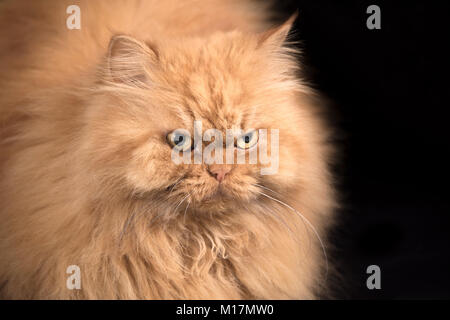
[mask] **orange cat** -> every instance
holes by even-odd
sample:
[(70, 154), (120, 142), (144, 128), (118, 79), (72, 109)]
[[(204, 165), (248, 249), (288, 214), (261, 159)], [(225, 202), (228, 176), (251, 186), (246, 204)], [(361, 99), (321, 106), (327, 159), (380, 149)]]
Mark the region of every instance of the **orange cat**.
[[(259, 1), (201, 0), (168, 1), (144, 0), (52, 1), (0, 1), (0, 265), (0, 297), (13, 299), (311, 299), (320, 294), (328, 266), (323, 240), (332, 221), (335, 202), (328, 167), (331, 151), (328, 131), (320, 117), (315, 95), (298, 77), (298, 63), (284, 43), (293, 19), (277, 28), (269, 29), (269, 12)], [(194, 134), (194, 121), (200, 121), (204, 130), (215, 128), (223, 132), (230, 128), (279, 130), (279, 145), (270, 147), (268, 153), (280, 155), (275, 174), (261, 174), (262, 162), (238, 164), (175, 164), (171, 157), (173, 150), (185, 137), (172, 135), (178, 127)], [(81, 10), (81, 30), (66, 28), (67, 6), (76, 4)], [(68, 266), (79, 266), (81, 289), (67, 287)], [(252, 133), (234, 147), (248, 152), (258, 137)], [(193, 147), (186, 137), (187, 148)]]

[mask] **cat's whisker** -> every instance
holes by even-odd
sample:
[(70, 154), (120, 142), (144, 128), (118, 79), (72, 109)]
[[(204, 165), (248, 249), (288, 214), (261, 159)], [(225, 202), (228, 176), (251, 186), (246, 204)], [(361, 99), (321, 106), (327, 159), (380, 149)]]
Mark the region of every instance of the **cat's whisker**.
[(262, 195), (284, 206), (294, 212), (309, 226), (316, 236), (319, 241), (320, 244), (325, 258), (326, 266), (326, 276), (328, 275), (329, 267), (328, 262), (328, 258), (324, 244), (319, 234), (313, 224), (302, 214), (297, 210), (291, 206), (280, 200), (270, 196), (262, 192), (258, 192)]
[[(266, 190), (270, 191), (275, 194), (281, 196), (283, 195), (278, 192), (263, 185), (257, 184), (253, 184), (253, 185)], [(306, 225), (304, 221), (302, 219), (303, 224), (304, 224), (307, 231), (308, 233), (309, 231), (309, 230)], [(311, 246), (311, 244), (310, 237), (308, 237), (309, 242), (309, 246)], [(259, 190), (258, 193), (260, 193)]]
[(268, 215), (272, 217), (273, 217), (283, 224), (283, 226), (285, 226), (292, 237), (295, 241), (299, 242), (299, 240), (297, 236), (295, 235), (293, 231), (290, 227), (286, 222), (284, 218), (281, 217), (278, 213), (274, 211), (270, 208), (266, 206), (262, 207), (261, 213), (266, 214), (266, 211), (268, 211), (273, 215)]
[[(152, 222), (162, 217), (166, 216), (170, 216), (170, 215), (172, 212), (173, 207), (170, 207), (165, 205), (162, 209), (158, 207), (158, 208), (155, 209), (156, 215), (153, 216), (151, 220), (151, 222)], [(159, 199), (159, 204), (166, 204), (167, 200), (168, 199), (162, 198)], [(182, 203), (185, 199), (186, 197), (179, 202), (175, 209), (176, 210)]]
[(274, 194), (281, 195), (280, 193), (273, 190), (265, 186), (258, 184), (253, 184), (253, 185), (266, 190), (273, 192)]
[(190, 195), (190, 193), (183, 198), (182, 199), (175, 208), (174, 211), (175, 213), (180, 206)]
[(169, 193), (169, 197), (171, 195), (175, 187), (181, 182), (184, 177), (183, 175), (182, 177), (181, 177), (178, 179), (176, 181), (172, 186)]
[[(305, 229), (308, 234), (308, 243), (309, 249), (311, 246), (311, 237), (309, 236), (309, 232), (310, 232), (308, 227), (305, 222), (305, 221), (302, 220), (303, 226), (304, 224)], [(261, 185), (255, 184), (255, 185), (268, 190), (276, 194), (281, 196), (281, 194), (269, 188), (265, 187)], [(279, 214), (268, 208), (267, 209), (273, 213), (277, 214), (278, 217), (279, 215)], [(286, 224), (285, 220), (283, 219), (282, 221)], [(257, 191), (260, 195), (262, 193), (258, 191)], [(295, 237), (296, 241), (298, 241), (297, 237)], [(290, 229), (289, 226), (288, 228)]]
[(188, 196), (189, 198), (188, 203), (184, 211), (183, 222), (185, 224), (186, 213), (191, 203), (191, 199), (190, 197), (191, 193), (189, 193)]

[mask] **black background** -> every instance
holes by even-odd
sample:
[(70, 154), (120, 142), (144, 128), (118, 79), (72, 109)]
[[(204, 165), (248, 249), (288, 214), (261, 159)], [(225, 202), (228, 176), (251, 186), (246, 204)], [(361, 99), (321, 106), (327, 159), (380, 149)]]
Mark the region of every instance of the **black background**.
[[(343, 278), (335, 281), (335, 297), (346, 299), (419, 299), (450, 298), (450, 284), (449, 231), (450, 225), (447, 170), (449, 159), (446, 153), (448, 146), (448, 79), (444, 66), (450, 57), (441, 45), (449, 41), (450, 37), (442, 32), (450, 27), (446, 25), (450, 11), (443, 1), (387, 1), (287, 0), (274, 2), (275, 10), (286, 17), (298, 9), (299, 15), (292, 33), (294, 40), (300, 40), (307, 77), (331, 102), (332, 119), (340, 133), (336, 137), (342, 156), (335, 169), (344, 206), (340, 213), (340, 224), (331, 238), (336, 250), (334, 257)], [(381, 290), (368, 290), (366, 286), (366, 268), (373, 263), (381, 268)], [(367, 6), (377, 4), (381, 9), (381, 30), (369, 30), (366, 26)]]

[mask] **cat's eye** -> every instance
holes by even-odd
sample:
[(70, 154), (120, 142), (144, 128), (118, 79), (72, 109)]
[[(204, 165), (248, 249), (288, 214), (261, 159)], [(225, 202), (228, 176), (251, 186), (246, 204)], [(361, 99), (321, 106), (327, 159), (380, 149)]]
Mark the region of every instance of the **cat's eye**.
[(167, 135), (167, 140), (170, 145), (177, 150), (182, 151), (186, 151), (191, 149), (192, 147), (192, 142), (191, 138), (189, 134), (184, 132), (175, 130)]
[(258, 141), (258, 131), (254, 130), (253, 130), (237, 138), (236, 145), (238, 148), (243, 149), (248, 149), (254, 146)]

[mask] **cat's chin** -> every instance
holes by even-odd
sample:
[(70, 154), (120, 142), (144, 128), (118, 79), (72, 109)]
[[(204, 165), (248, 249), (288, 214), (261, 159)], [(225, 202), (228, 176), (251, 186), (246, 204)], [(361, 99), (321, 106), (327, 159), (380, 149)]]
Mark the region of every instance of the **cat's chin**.
[(248, 205), (248, 203), (254, 200), (255, 196), (248, 192), (243, 193), (236, 189), (226, 185), (222, 184), (218, 184), (207, 193), (200, 197), (195, 197), (192, 199), (193, 203), (193, 206), (201, 210), (217, 210), (221, 211), (229, 209), (234, 209), (243, 205)]

